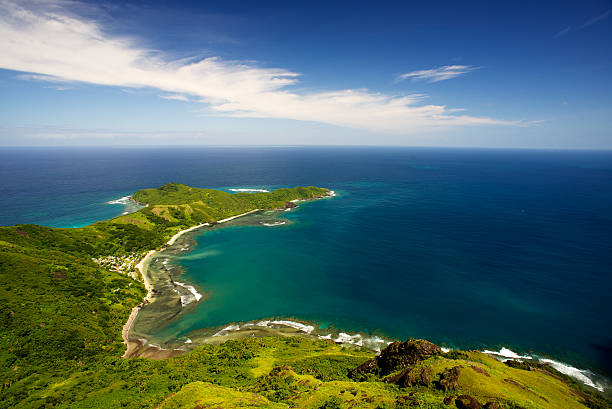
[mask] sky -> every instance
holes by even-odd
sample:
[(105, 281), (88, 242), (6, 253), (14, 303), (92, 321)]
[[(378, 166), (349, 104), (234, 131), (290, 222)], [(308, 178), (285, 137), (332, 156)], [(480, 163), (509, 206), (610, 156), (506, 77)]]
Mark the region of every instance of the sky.
[(169, 145), (362, 145), (592, 149), (612, 149), (612, 1), (534, 2), (379, 2), (145, 1), (0, 0), (0, 146)]

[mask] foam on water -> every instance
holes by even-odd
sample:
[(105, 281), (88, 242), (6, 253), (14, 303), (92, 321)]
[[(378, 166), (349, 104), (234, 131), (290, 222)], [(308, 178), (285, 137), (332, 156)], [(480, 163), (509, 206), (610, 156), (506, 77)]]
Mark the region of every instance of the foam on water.
[(232, 324), (213, 334), (213, 337), (216, 337), (225, 335), (230, 332), (240, 330), (240, 326), (236, 324)]
[(575, 379), (583, 383), (588, 386), (592, 387), (600, 391), (600, 392), (604, 392), (604, 386), (593, 379), (595, 375), (592, 371), (586, 370), (581, 370), (572, 366), (565, 364), (549, 359), (539, 359), (539, 362), (546, 363), (548, 364), (558, 371)]
[[(224, 336), (231, 332), (237, 331), (254, 326), (260, 327), (273, 328), (280, 326), (289, 327), (309, 335), (314, 335), (313, 333), (317, 328), (313, 325), (305, 324), (300, 322), (285, 320), (262, 320), (257, 322), (250, 322), (243, 324), (233, 324), (229, 325), (215, 333), (212, 337)], [(375, 351), (380, 352), (382, 348), (392, 342), (377, 336), (367, 336), (358, 333), (353, 335), (347, 333), (341, 332), (336, 335), (332, 333), (325, 335), (317, 335), (317, 339), (327, 340), (331, 340), (337, 343), (344, 344), (349, 344), (367, 348)]]
[(283, 222), (264, 223), (262, 223), (263, 226), (272, 227), (278, 226), (286, 224), (286, 222), (282, 221)]
[(131, 202), (131, 196), (125, 196), (118, 199), (107, 202), (109, 204), (127, 205), (128, 204)]
[(282, 320), (274, 320), (276, 321), (271, 321), (270, 324), (277, 325), (282, 325), (294, 328), (306, 333), (310, 334), (315, 328), (314, 326), (292, 321)]
[(602, 392), (605, 390), (604, 385), (596, 381), (597, 375), (591, 371), (587, 370), (582, 370), (560, 362), (545, 358), (537, 358), (527, 355), (520, 355), (509, 349), (504, 347), (502, 347), (499, 352), (488, 350), (481, 351), (484, 353), (495, 356), (503, 362), (511, 360), (526, 360), (548, 364), (558, 371)]
[(234, 189), (229, 189), (230, 191), (237, 192), (249, 193), (262, 192), (269, 192), (269, 190), (265, 189), (258, 189), (240, 188), (232, 188)]
[(183, 307), (195, 301), (197, 302), (198, 301), (202, 298), (202, 294), (201, 294), (196, 290), (194, 286), (189, 285), (175, 281), (174, 283), (177, 285), (182, 287), (189, 291), (190, 294), (182, 295), (181, 296), (181, 303)]
[(499, 352), (489, 350), (485, 350), (481, 352), (491, 355), (494, 355), (498, 357), (510, 359), (534, 359), (530, 356), (521, 356), (507, 348), (503, 347), (502, 347)]

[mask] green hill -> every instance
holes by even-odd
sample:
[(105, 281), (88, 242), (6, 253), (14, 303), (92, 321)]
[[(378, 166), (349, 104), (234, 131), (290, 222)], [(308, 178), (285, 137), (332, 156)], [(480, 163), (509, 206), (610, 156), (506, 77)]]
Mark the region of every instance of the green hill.
[(20, 225), (0, 228), (0, 408), (76, 407), (81, 408), (204, 408), (261, 407), (350, 408), (447, 407), (482, 404), (492, 402), (508, 408), (567, 407), (609, 407), (610, 403), (598, 394), (583, 388), (549, 367), (509, 366), (478, 352), (444, 354), (435, 346), (424, 341), (392, 344), (377, 358), (372, 351), (338, 345), (328, 341), (297, 337), (277, 337), (232, 340), (219, 345), (205, 345), (186, 355), (160, 361), (120, 358), (126, 346), (122, 343), (121, 330), (133, 307), (142, 301), (146, 291), (140, 281), (131, 277), (135, 263), (148, 250), (159, 248), (180, 230), (204, 223), (212, 223), (253, 210), (283, 208), (290, 201), (312, 199), (326, 195), (328, 191), (316, 187), (281, 189), (268, 193), (236, 194), (169, 183), (157, 189), (140, 190), (132, 197), (147, 206), (137, 212), (76, 229), (62, 229), (31, 225)]

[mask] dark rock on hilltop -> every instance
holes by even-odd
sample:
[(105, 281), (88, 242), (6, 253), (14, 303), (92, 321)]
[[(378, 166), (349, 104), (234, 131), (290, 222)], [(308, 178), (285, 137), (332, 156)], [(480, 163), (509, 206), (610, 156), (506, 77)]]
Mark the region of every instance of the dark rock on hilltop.
[(425, 386), (429, 386), (431, 382), (432, 373), (430, 368), (425, 367), (420, 369), (421, 370), (412, 371), (412, 366), (403, 370), (399, 373), (395, 375), (390, 376), (384, 379), (386, 382), (395, 384), (401, 387), (407, 387), (419, 385)]
[[(368, 361), (351, 371), (349, 375), (352, 378), (357, 380), (367, 378), (368, 375), (372, 375), (385, 376), (401, 369), (409, 368), (413, 365), (430, 357), (442, 354), (442, 350), (434, 344), (425, 340), (411, 340), (404, 342), (395, 342), (386, 347), (378, 356)], [(398, 382), (401, 378), (406, 383), (409, 370), (404, 373), (399, 375)], [(424, 380), (428, 380), (426, 375)]]
[(481, 409), (482, 405), (480, 404), (476, 398), (470, 395), (459, 395), (455, 400), (455, 404), (458, 409)]
[(439, 385), (440, 389), (446, 391), (453, 390), (457, 389), (461, 366), (455, 366), (455, 367), (447, 369), (442, 373), (440, 378)]

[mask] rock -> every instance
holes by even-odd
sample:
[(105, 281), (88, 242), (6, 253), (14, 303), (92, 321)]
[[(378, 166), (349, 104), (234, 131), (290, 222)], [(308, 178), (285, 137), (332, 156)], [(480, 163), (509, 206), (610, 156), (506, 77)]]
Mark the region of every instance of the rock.
[[(430, 357), (442, 354), (441, 349), (437, 346), (426, 340), (412, 340), (404, 342), (395, 342), (386, 347), (377, 357), (364, 363), (350, 372), (349, 375), (351, 379), (360, 380), (365, 379), (367, 374), (375, 374), (381, 376), (387, 375), (401, 369), (409, 368), (413, 365)], [(401, 377), (405, 377), (409, 371), (395, 375), (393, 383), (399, 382)]]
[(372, 374), (376, 372), (377, 366), (376, 359), (374, 358), (365, 362), (356, 368), (349, 372), (349, 378), (360, 381), (365, 379), (367, 374)]
[(391, 383), (403, 388), (412, 386), (417, 383), (412, 378), (410, 372), (412, 368), (408, 368), (395, 375), (391, 376), (384, 379), (385, 382)]
[(458, 385), (458, 380), (460, 373), (460, 366), (457, 366), (446, 370), (442, 373), (439, 385), (440, 388), (445, 391), (453, 390), (457, 389)]
[(420, 376), (420, 383), (425, 386), (429, 386), (431, 382), (431, 369), (429, 368), (425, 368), (425, 367), (421, 369)]
[(480, 367), (476, 365), (471, 365), (471, 368), (475, 371), (484, 375), (488, 377), (490, 377), (490, 375), (485, 369)]
[(405, 342), (395, 342), (386, 347), (376, 359), (377, 365), (380, 369), (382, 374), (384, 375), (409, 366), (433, 356), (442, 354), (441, 349), (437, 346), (430, 342), (425, 340), (412, 340)]
[(499, 409), (499, 403), (492, 401), (488, 402), (481, 408), (486, 409)]
[(457, 408), (462, 409), (481, 409), (482, 405), (479, 403), (477, 399), (472, 396), (468, 395), (459, 395), (455, 400), (455, 404)]
[(293, 208), (298, 207), (295, 203), (288, 201), (286, 201), (284, 207), (285, 209), (289, 208)]
[(453, 402), (454, 398), (454, 396), (450, 395), (444, 398), (443, 402), (445, 405), (449, 405)]

